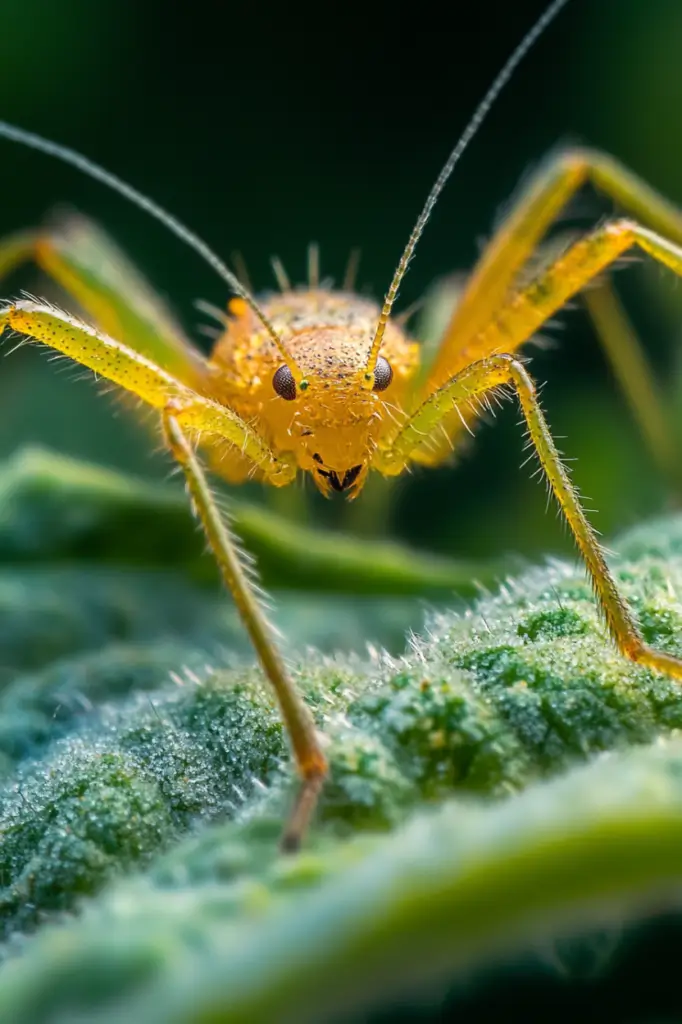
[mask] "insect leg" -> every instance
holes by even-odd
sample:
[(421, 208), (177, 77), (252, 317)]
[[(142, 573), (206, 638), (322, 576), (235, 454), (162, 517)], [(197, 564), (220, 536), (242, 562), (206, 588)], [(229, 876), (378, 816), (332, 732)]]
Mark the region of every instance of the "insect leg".
[(34, 258), (36, 246), (40, 236), (38, 232), (28, 230), (17, 232), (0, 239), (0, 277), (4, 277), (14, 271), (19, 266)]
[(282, 848), (288, 852), (297, 849), (306, 830), (327, 773), (327, 763), (319, 742), (312, 714), (292, 681), (276, 644), (272, 629), (258, 600), (253, 583), (245, 569), (237, 544), (215, 503), (201, 465), (179, 423), (183, 409), (174, 403), (167, 406), (163, 413), (164, 430), (170, 450), (183, 469), (191, 498), (225, 582), (233, 597), (243, 623), (250, 637), (265, 673), (274, 689), (291, 742), (302, 783), (297, 801), (282, 838)]
[[(583, 292), (582, 299), (612, 370), (652, 456), (663, 478), (667, 480), (673, 493), (682, 494), (682, 478), (680, 460), (674, 439), (675, 435), (662, 390), (655, 379), (650, 363), (609, 276), (604, 275)], [(422, 368), (423, 379), (428, 375), (429, 353), (434, 351), (446, 323), (462, 293), (461, 275), (451, 275), (436, 287), (424, 308), (424, 316), (418, 334), (425, 364)], [(445, 424), (446, 436), (452, 435)], [(432, 453), (439, 462), (437, 449)], [(455, 421), (455, 429), (461, 424)]]
[(280, 486), (291, 481), (296, 473), (293, 464), (275, 456), (262, 438), (234, 412), (195, 393), (144, 356), (69, 316), (42, 305), (27, 301), (7, 306), (0, 311), (0, 329), (8, 327), (69, 357), (123, 388), (158, 410), (162, 416), (169, 445), (184, 470), (190, 492), (224, 577), (229, 586), (262, 665), (275, 690), (303, 779), (300, 795), (283, 839), (283, 846), (290, 851), (299, 844), (326, 775), (326, 762), (318, 743), (311, 715), (289, 678), (256, 597), (255, 592), (240, 562), (237, 549), (220, 517), (200, 466), (187, 439), (186, 432), (220, 437), (236, 446), (258, 466), (271, 484)]
[(209, 372), (201, 355), (184, 335), (180, 326), (150, 285), (106, 233), (86, 217), (72, 213), (54, 218), (44, 229), (14, 234), (0, 241), (0, 277), (15, 269), (18, 264), (32, 260), (76, 302), (87, 318), (106, 334), (123, 339), (140, 353), (149, 357), (193, 388), (209, 382)]
[[(607, 223), (576, 242), (523, 289), (509, 295), (507, 299), (491, 316), (488, 322), (480, 331), (472, 348), (489, 355), (498, 352), (515, 352), (522, 344), (530, 339), (555, 312), (631, 248), (639, 247), (682, 277), (682, 248), (633, 221), (623, 219)], [(441, 426), (447, 424), (450, 433), (462, 426), (456, 413), (451, 412), (440, 421)], [(421, 453), (414, 453), (417, 460), (431, 463), (439, 461), (439, 453), (429, 452), (426, 447)], [(465, 418), (472, 419), (471, 413), (466, 413)]]
[(523, 289), (510, 295), (478, 335), (476, 344), (489, 353), (515, 351), (526, 341), (558, 310), (570, 299), (629, 250), (637, 246), (682, 277), (682, 247), (633, 221), (624, 219), (610, 222), (595, 230), (574, 244)]
[(579, 148), (560, 151), (548, 159), (531, 178), (477, 263), (443, 335), (424, 388), (424, 393), (428, 393), (470, 363), (489, 355), (481, 340), (481, 332), (496, 310), (506, 302), (520, 273), (550, 226), (569, 200), (582, 185), (589, 182), (649, 228), (682, 245), (682, 211), (613, 158), (598, 151)]
[(582, 508), (578, 495), (558, 452), (538, 400), (534, 382), (522, 364), (509, 354), (501, 354), (476, 362), (465, 369), (435, 392), (405, 424), (390, 447), (381, 452), (378, 468), (385, 473), (399, 473), (423, 439), (423, 434), (434, 429), (454, 405), (465, 407), (496, 388), (512, 385), (516, 391), (531, 439), (551, 488), (571, 530), (589, 573), (598, 600), (610, 632), (621, 652), (634, 661), (682, 680), (682, 660), (649, 647), (644, 643), (634, 616), (619, 593), (593, 530)]
[(602, 278), (596, 285), (585, 290), (582, 297), (618, 382), (661, 473), (678, 492), (681, 488), (680, 459), (675, 440), (675, 433), (669, 421), (648, 361), (642, 349), (640, 342), (616, 292), (608, 278)]
[(276, 484), (290, 483), (294, 475), (293, 466), (275, 455), (257, 431), (230, 409), (202, 396), (145, 356), (66, 313), (43, 304), (23, 300), (0, 308), (0, 330), (6, 327), (62, 353), (160, 411), (165, 407), (170, 399), (175, 398), (183, 404), (183, 424), (186, 429), (216, 435), (234, 444)]

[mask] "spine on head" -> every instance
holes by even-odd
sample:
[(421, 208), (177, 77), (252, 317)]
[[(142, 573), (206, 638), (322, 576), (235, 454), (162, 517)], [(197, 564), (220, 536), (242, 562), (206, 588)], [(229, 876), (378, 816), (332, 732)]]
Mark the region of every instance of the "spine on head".
[(439, 197), (452, 173), (472, 139), (476, 134), (492, 106), (525, 56), (569, 0), (554, 0), (524, 37), (498, 74), (477, 108), (449, 156), (430, 192), (408, 240), (386, 295), (370, 350), (365, 370), (365, 382), (368, 387), (372, 386), (374, 372), (388, 321), (401, 284), (420, 238)]

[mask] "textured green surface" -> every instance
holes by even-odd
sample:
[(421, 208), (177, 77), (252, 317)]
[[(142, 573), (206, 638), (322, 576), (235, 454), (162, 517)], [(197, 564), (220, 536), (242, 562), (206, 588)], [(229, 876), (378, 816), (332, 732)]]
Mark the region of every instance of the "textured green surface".
[[(501, 951), (528, 949), (536, 935), (586, 934), (608, 922), (627, 920), (682, 880), (682, 692), (675, 683), (625, 662), (607, 641), (584, 575), (564, 562), (529, 571), (461, 613), (432, 612), (426, 632), (399, 657), (380, 653), (325, 655), (303, 648), (355, 633), (357, 651), (397, 613), (395, 604), (377, 597), (363, 609), (302, 593), (281, 605), (296, 675), (327, 738), (332, 772), (307, 849), (295, 859), (277, 856), (277, 836), (293, 792), (287, 747), (276, 712), (220, 591), (188, 580), (185, 565), (146, 567), (120, 555), (120, 536), (97, 527), (95, 553), (73, 552), (74, 528), (54, 514), (40, 520), (50, 489), (44, 463), (17, 488), (0, 486), (0, 533), (7, 552), (20, 552), (0, 572), (0, 933), (5, 962), (0, 969), (0, 1020), (31, 1024), (85, 1021), (283, 1021), (366, 1020), (370, 1007), (385, 1007), (406, 994), (436, 999), (468, 972), (491, 966)], [(613, 564), (620, 585), (640, 617), (647, 640), (671, 651), (682, 650), (682, 518), (650, 523), (617, 540)], [(83, 467), (75, 523), (96, 523), (104, 502), (96, 480), (90, 505)], [(154, 536), (158, 512), (148, 494), (146, 512), (137, 511), (140, 534)]]
[[(0, 469), (0, 558), (7, 562), (27, 562), (58, 558), (179, 567), (199, 581), (214, 581), (217, 577), (210, 560), (203, 558), (204, 546), (191, 517), (182, 488), (150, 484), (34, 447), (20, 451)], [(267, 585), (359, 594), (476, 594), (478, 586), (494, 582), (513, 562), (489, 564), (437, 558), (378, 540), (363, 543), (349, 536), (304, 528), (256, 505), (230, 500), (230, 513), (243, 541), (258, 558), (261, 573)]]

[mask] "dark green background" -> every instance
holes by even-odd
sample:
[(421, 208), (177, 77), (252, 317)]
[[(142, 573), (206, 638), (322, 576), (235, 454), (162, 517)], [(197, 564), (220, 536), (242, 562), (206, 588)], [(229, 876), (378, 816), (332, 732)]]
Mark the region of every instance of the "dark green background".
[[(3, 0), (0, 116), (80, 149), (149, 193), (184, 219), (224, 255), (241, 249), (257, 287), (270, 287), (269, 255), (277, 252), (295, 278), (303, 275), (307, 242), (320, 242), (324, 273), (340, 276), (350, 247), (363, 246), (362, 282), (382, 293), (426, 192), (478, 98), (545, 3), (538, 1), (450, 3), (447, 29), (437, 3), (369, 6), (166, 4), (158, 0)], [(682, 204), (682, 75), (682, 6), (674, 0), (573, 0), (507, 90), (441, 201), (402, 291), (404, 305), (417, 298), (437, 275), (469, 265), (522, 176), (555, 144), (578, 139), (608, 150)], [(517, 410), (509, 408), (487, 429), (458, 469), (416, 474), (396, 495), (390, 521), (379, 528), (456, 555), (569, 550), (569, 540), (545, 506), (545, 491), (523, 470)], [(667, 500), (579, 308), (561, 315), (555, 351), (536, 355), (533, 372), (547, 384), (544, 402), (580, 487), (591, 498), (597, 527), (608, 534), (663, 506)], [(201, 319), (191, 304), (198, 295), (222, 305), (227, 297), (212, 272), (136, 210), (71, 170), (3, 141), (0, 177), (3, 187), (2, 225), (7, 231), (36, 223), (56, 202), (68, 202), (97, 218), (119, 239), (191, 329)], [(54, 368), (35, 350), (24, 349), (0, 365), (0, 455), (31, 439), (145, 474), (163, 474), (168, 466), (121, 411), (69, 368)], [(678, 389), (679, 291), (665, 275), (634, 268), (619, 275), (618, 284), (671, 395)], [(587, 226), (610, 208), (588, 192), (573, 206), (571, 223)], [(21, 287), (46, 295), (45, 281), (31, 271), (2, 286), (8, 296)], [(341, 511), (311, 503), (310, 520), (340, 522)]]

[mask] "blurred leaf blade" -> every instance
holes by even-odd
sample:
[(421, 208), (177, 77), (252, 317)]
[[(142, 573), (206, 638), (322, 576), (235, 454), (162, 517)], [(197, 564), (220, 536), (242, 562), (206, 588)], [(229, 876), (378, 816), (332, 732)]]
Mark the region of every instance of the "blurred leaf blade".
[[(81, 559), (179, 567), (188, 570), (195, 579), (216, 581), (217, 575), (209, 557), (203, 557), (203, 543), (190, 514), (188, 501), (180, 488), (150, 483), (37, 448), (26, 448), (0, 467), (0, 557), (5, 562)], [(299, 526), (264, 508), (237, 500), (228, 505), (237, 531), (256, 558), (266, 586), (358, 594), (428, 595), (449, 593), (472, 597), (483, 586), (495, 584), (514, 564), (514, 560), (491, 562), (458, 561), (426, 555), (387, 541), (364, 541), (345, 535)], [(151, 518), (155, 519), (154, 530), (145, 529)]]

